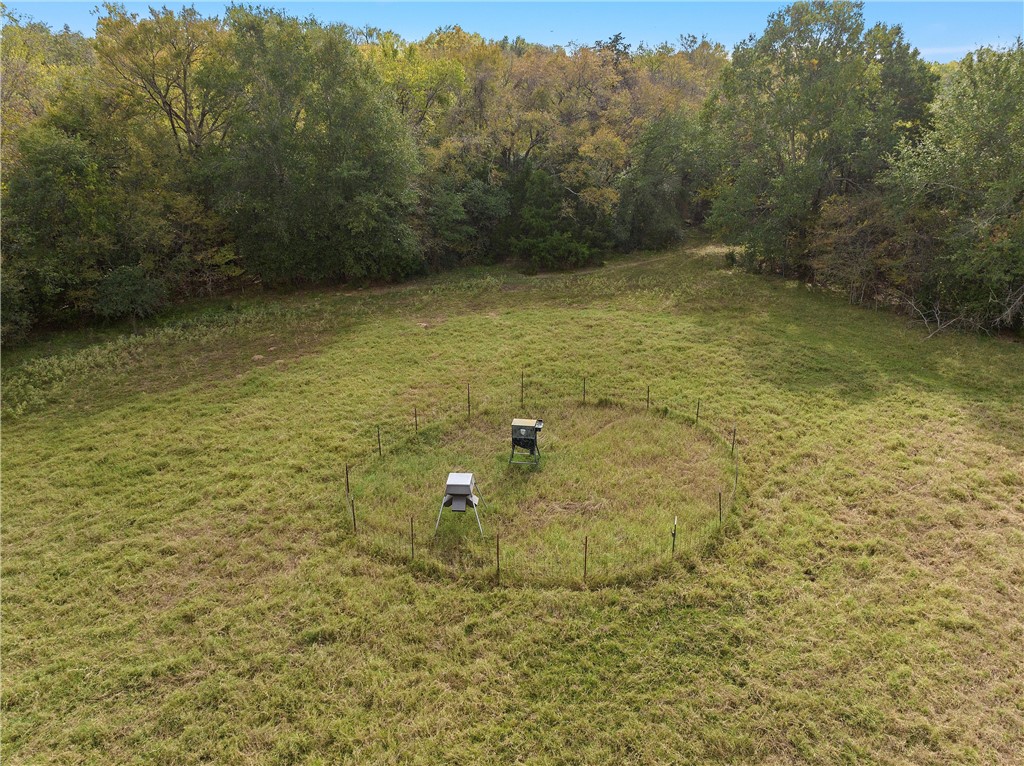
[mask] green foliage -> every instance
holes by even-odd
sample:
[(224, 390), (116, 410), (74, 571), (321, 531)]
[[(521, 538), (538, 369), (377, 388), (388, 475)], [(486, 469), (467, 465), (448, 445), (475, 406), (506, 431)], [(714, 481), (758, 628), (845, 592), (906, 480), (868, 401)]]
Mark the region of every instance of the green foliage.
[(4, 271), (21, 284), (20, 292), (23, 298), (19, 311), (34, 316), (59, 317), (60, 313), (88, 307), (90, 283), (97, 277), (98, 266), (117, 245), (117, 188), (109, 183), (94, 147), (83, 137), (69, 134), (50, 125), (35, 125), (22, 135), (19, 142), (20, 158), (7, 179), (8, 198), (5, 205), (4, 246)]
[(237, 69), (238, 89), (247, 96), (233, 118), (233, 145), (218, 158), (227, 189), (219, 204), (234, 231), (239, 253), (246, 267), (267, 283), (401, 277), (419, 269), (418, 247), (408, 221), (412, 202), (410, 185), (415, 166), (414, 151), (407, 131), (383, 93), (378, 75), (360, 55), (344, 27), (303, 22), (268, 11), (252, 11), (237, 6), (230, 11), (231, 55)]
[(1019, 41), (1007, 50), (982, 49), (964, 58), (950, 76), (935, 104), (934, 127), (918, 145), (905, 145), (886, 183), (892, 200), (902, 215), (919, 217), (940, 211), (930, 230), (929, 263), (918, 298), (935, 316), (936, 322), (959, 320), (978, 326), (1020, 326), (1024, 315), (1024, 45)]
[(103, 6), (105, 13), (97, 21), (96, 51), (107, 72), (143, 102), (146, 108), (164, 119), (178, 150), (183, 156), (191, 157), (201, 152), (204, 147), (222, 142), (227, 135), (230, 110), (239, 93), (221, 73), (226, 63), (221, 48), (224, 42), (223, 25), (217, 18), (203, 18), (194, 7), (184, 7), (177, 13), (167, 8), (151, 8), (148, 19), (129, 12), (121, 4), (107, 3)]
[(149, 274), (140, 266), (121, 266), (104, 275), (97, 285), (94, 309), (95, 313), (104, 318), (115, 318), (129, 317), (134, 320), (155, 315), (164, 305), (166, 298), (166, 290), (163, 281)]
[(808, 237), (823, 201), (831, 195), (848, 193), (871, 181), (885, 165), (885, 158), (901, 140), (919, 134), (926, 105), (931, 97), (932, 77), (924, 63), (903, 41), (901, 31), (878, 25), (865, 32), (859, 2), (797, 2), (772, 15), (763, 36), (739, 44), (723, 76), (719, 105), (709, 113), (727, 132), (729, 143), (710, 224), (730, 241), (745, 244), (752, 266), (781, 271), (807, 271)]
[(933, 126), (922, 133), (919, 143), (906, 142), (878, 186), (845, 197), (833, 196), (824, 203), (813, 239), (817, 277), (849, 291), (851, 299), (899, 303), (935, 328), (956, 326), (977, 329), (1020, 326), (1024, 305), (1024, 230), (1022, 224), (1024, 205), (1024, 134), (1021, 45), (1002, 51), (984, 49), (964, 59), (947, 78), (932, 115)]
[(511, 238), (512, 254), (533, 269), (553, 269), (578, 267), (590, 261), (593, 256), (593, 251), (572, 232), (570, 223), (562, 216), (562, 193), (555, 178), (542, 170), (535, 170), (526, 174), (518, 216), (517, 234)]
[(44, 116), (20, 132), (16, 159), (7, 171), (5, 190), (4, 269), (18, 285), (16, 304), (6, 307), (23, 318), (14, 324), (5, 317), (5, 337), (18, 326), (22, 332), (35, 323), (111, 317), (117, 313), (99, 307), (97, 289), (108, 273), (121, 267), (141, 267), (151, 278), (163, 282), (162, 291), (188, 295), (198, 293), (200, 281), (209, 287), (232, 267), (217, 258), (210, 242), (218, 235), (219, 223), (208, 215), (194, 193), (189, 191), (188, 177), (175, 150), (162, 143), (159, 128), (129, 105), (123, 104), (103, 79), (92, 77), (69, 83)]
[(633, 149), (631, 166), (620, 182), (622, 200), (619, 215), (631, 246), (641, 248), (662, 247), (680, 239), (685, 226), (700, 222), (703, 212), (697, 199), (700, 182), (699, 143), (695, 122), (688, 114), (680, 112), (652, 121), (641, 133)]
[[(865, 27), (860, 2), (796, 2), (771, 15), (764, 33), (737, 45), (729, 61), (721, 45), (685, 34), (678, 42), (632, 48), (619, 33), (588, 46), (546, 47), (519, 39), (494, 41), (447, 26), (414, 43), (388, 31), (321, 24), (257, 7), (234, 6), (221, 18), (163, 8), (136, 15), (120, 4), (104, 4), (94, 40), (4, 14), (1, 161), (3, 165), (3, 338), (23, 337), (34, 326), (144, 315), (169, 302), (251, 286), (397, 279), (420, 272), (515, 258), (530, 270), (577, 268), (614, 249), (662, 247), (677, 241), (688, 228), (705, 225), (737, 248), (736, 261), (748, 269), (781, 272), (843, 289), (855, 300), (902, 304), (937, 326), (1020, 327), (1023, 310), (1020, 49), (978, 52), (956, 65), (927, 66), (895, 26)], [(941, 78), (942, 96), (930, 106)]]
[(475, 178), (464, 179), (442, 172), (426, 178), (421, 198), (421, 226), (419, 235), (426, 261), (431, 268), (436, 270), (466, 264), (491, 262), (494, 258), (494, 249), (497, 245), (496, 233), (500, 224), (509, 215), (509, 200), (507, 192), (502, 188)]

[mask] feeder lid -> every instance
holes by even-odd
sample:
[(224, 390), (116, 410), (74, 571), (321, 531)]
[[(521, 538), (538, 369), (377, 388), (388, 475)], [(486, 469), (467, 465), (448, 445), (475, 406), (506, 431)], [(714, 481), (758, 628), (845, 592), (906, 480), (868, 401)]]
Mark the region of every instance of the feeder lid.
[(538, 421), (534, 419), (528, 418), (515, 418), (512, 422), (512, 427), (517, 427), (524, 426), (533, 428), (537, 426)]
[(448, 475), (446, 486), (446, 494), (463, 496), (472, 495), (475, 484), (473, 473), (467, 473), (453, 472)]

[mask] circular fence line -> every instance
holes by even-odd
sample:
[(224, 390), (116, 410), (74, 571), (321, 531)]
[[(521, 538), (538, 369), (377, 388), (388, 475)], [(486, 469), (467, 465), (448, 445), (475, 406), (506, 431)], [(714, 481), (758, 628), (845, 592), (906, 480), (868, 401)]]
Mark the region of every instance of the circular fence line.
[[(691, 413), (652, 403), (650, 385), (637, 400), (597, 397), (582, 379), (579, 397), (545, 405), (545, 419), (554, 410), (559, 429), (581, 438), (582, 445), (567, 439), (545, 448), (540, 469), (501, 467), (496, 434), (508, 430), (507, 413), (525, 407), (525, 375), (521, 375), (518, 402), (499, 407), (473, 402), (471, 387), (465, 389), (465, 412), (428, 420), (416, 404), (404, 432), (373, 428), (371, 450), (345, 464), (344, 521), (359, 552), (430, 578), (468, 583), (556, 587), (596, 587), (633, 584), (662, 576), (681, 566), (692, 566), (717, 547), (730, 520), (738, 513), (742, 491), (735, 424), (723, 432), (713, 425), (705, 403), (697, 398)], [(446, 470), (464, 469), (464, 463), (481, 467), (484, 532), (478, 536), (476, 525), (453, 523), (435, 536), (431, 516), (437, 513), (436, 483)], [(589, 456), (615, 443), (619, 432), (645, 435), (639, 444), (624, 445), (608, 464)], [(665, 507), (643, 503), (645, 495), (657, 496)], [(551, 497), (564, 485), (569, 487), (566, 500)], [(632, 485), (615, 494), (622, 478)], [(586, 496), (592, 485), (605, 495)], [(663, 468), (669, 475), (664, 482), (658, 481)], [(672, 479), (685, 486), (663, 486)], [(634, 507), (629, 491), (639, 498)]]

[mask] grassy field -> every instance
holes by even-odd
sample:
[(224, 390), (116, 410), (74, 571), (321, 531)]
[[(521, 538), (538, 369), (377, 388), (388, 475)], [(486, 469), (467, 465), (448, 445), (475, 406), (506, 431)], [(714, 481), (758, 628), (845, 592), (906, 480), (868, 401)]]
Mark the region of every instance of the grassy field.
[[(898, 317), (851, 307), (817, 289), (726, 270), (720, 248), (696, 246), (614, 262), (586, 274), (525, 277), (495, 267), (387, 290), (301, 293), (272, 300), (238, 299), (183, 311), (134, 337), (109, 331), (60, 335), (5, 354), (2, 513), (2, 760), (5, 764), (376, 763), (1021, 763), (1024, 744), (1024, 345), (958, 334), (932, 337)], [(670, 503), (699, 530), (721, 463), (711, 434), (727, 435), (736, 424), (744, 500), (704, 554), (622, 586), (502, 584), (427, 571), (353, 536), (344, 504), (344, 463), (353, 461), (360, 513), (394, 504), (398, 523), (415, 511), (431, 526), (441, 467), (463, 459), (495, 494), (491, 520), (533, 531), (542, 558), (558, 561), (560, 543), (618, 516), (632, 534), (666, 526), (657, 512), (624, 506), (621, 477), (672, 475)], [(517, 408), (521, 369), (551, 448), (543, 469), (525, 478), (504, 474), (506, 418)], [(650, 384), (655, 407), (689, 414), (700, 397), (702, 430), (677, 430), (638, 409)], [(618, 441), (598, 430), (611, 419), (627, 436), (623, 457), (595, 455)], [(552, 539), (542, 531), (558, 507), (575, 513)], [(465, 385), (472, 378), (475, 417), (465, 429)], [(583, 374), (594, 406), (574, 407)], [(407, 441), (414, 406), (424, 433)], [(373, 459), (380, 424), (386, 455)], [(634, 410), (596, 402), (635, 401)], [(683, 477), (711, 477), (688, 489)]]
[[(440, 427), (415, 431), (414, 420), (382, 459), (368, 458), (353, 466), (352, 485), (355, 539), (362, 549), (391, 561), (411, 560), (419, 574), (507, 584), (556, 585), (634, 584), (665, 573), (672, 558), (687, 565), (714, 548), (739, 502), (732, 497), (737, 481), (727, 444), (678, 415), (600, 399), (596, 405), (562, 401), (534, 402), (521, 409), (543, 413), (547, 424), (541, 435), (542, 459), (536, 468), (509, 465), (510, 422), (520, 404), (494, 404), (450, 418)], [(481, 489), (485, 529), (479, 533), (473, 514), (438, 513), (446, 475), (453, 470), (474, 472)], [(722, 516), (718, 511), (718, 493), (723, 497)], [(420, 540), (420, 557), (415, 557), (415, 541)]]

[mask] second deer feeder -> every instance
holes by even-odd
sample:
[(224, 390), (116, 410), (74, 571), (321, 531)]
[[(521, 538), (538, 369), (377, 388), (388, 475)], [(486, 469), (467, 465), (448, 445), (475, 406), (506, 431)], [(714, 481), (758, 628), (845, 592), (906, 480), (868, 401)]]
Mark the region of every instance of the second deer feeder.
[(477, 489), (473, 473), (465, 473), (453, 472), (448, 475), (446, 484), (445, 495), (442, 501), (435, 526), (435, 535), (436, 535), (444, 508), (449, 507), (455, 512), (464, 513), (469, 506), (473, 509), (481, 536), (483, 536), (482, 525), (480, 521), (478, 510), (482, 500), (476, 493)]
[[(512, 420), (512, 448), (509, 464), (519, 464), (538, 465), (541, 455), (538, 440), (539, 434), (543, 427), (543, 420), (518, 418)], [(523, 450), (525, 454), (521, 453), (517, 454), (517, 449)]]

